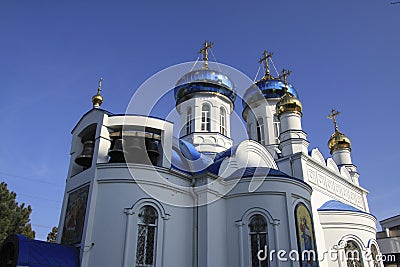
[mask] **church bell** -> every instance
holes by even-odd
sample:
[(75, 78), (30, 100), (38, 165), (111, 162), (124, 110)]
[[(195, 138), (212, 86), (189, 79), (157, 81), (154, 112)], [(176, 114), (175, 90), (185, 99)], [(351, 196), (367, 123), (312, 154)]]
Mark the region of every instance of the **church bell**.
[(158, 146), (158, 142), (154, 140), (149, 140), (147, 143), (147, 152), (151, 162), (152, 162), (153, 165), (157, 165), (158, 156), (159, 156)]
[(132, 163), (140, 163), (145, 164), (143, 155), (145, 152), (145, 139), (142, 137), (137, 136), (133, 136), (128, 138), (127, 140), (128, 144), (127, 149), (128, 154), (127, 161), (131, 162)]
[(83, 148), (82, 152), (75, 160), (75, 161), (77, 164), (86, 168), (89, 168), (92, 164), (93, 155), (94, 149), (94, 141), (88, 140), (83, 143)]
[(117, 139), (114, 142), (113, 148), (109, 151), (108, 156), (109, 154), (110, 158), (109, 162), (112, 163), (121, 163), (125, 162), (125, 158), (123, 149), (124, 143), (123, 139), (121, 138)]

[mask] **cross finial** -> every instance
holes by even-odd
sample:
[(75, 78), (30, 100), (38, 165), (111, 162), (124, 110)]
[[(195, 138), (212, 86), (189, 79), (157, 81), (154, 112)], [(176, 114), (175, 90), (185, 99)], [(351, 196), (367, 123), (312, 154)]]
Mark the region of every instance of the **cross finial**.
[(287, 76), (289, 76), (292, 72), (292, 71), (284, 69), (283, 68), (281, 75), (280, 74), (279, 79), (282, 79), (283, 77), (283, 81), (286, 86), (288, 84), (287, 80)]
[(269, 79), (273, 78), (270, 73), (269, 66), (269, 58), (271, 58), (273, 54), (271, 51), (269, 54), (267, 50), (264, 50), (263, 54), (262, 52), (262, 57), (260, 58), (258, 62), (261, 64), (262, 63), (264, 63), (265, 71), (264, 77), (261, 79)]
[(99, 83), (97, 90), (97, 94), (92, 97), (92, 101), (94, 109), (95, 108), (99, 108), (101, 105), (103, 101), (103, 97), (101, 95), (102, 84), (103, 78), (100, 78)]
[(329, 113), (328, 118), (333, 120), (334, 125), (335, 129), (335, 131), (338, 131), (337, 121), (336, 118), (340, 113), (340, 112), (334, 109), (332, 109), (330, 115)]
[(213, 43), (211, 42), (205, 41), (202, 48), (200, 49), (199, 53), (202, 54), (203, 54), (203, 67), (204, 69), (208, 69), (208, 51), (211, 47), (212, 49)]
[(99, 83), (97, 95), (98, 94), (99, 96), (102, 88), (102, 83), (103, 79), (102, 76), (99, 80)]

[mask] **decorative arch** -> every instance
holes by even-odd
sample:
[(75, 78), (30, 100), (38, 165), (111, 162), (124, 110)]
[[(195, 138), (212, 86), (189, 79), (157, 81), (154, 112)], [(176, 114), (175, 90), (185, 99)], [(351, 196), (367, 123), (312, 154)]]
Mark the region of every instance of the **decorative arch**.
[[(373, 265), (373, 267), (379, 267), (383, 266), (382, 259), (376, 256), (381, 255), (381, 250), (380, 252), (379, 246), (376, 240), (374, 239), (370, 239), (368, 242), (367, 246), (369, 250), (369, 252), (367, 255), (367, 260), (371, 261)], [(368, 258), (369, 257), (371, 258)]]
[[(270, 250), (277, 249), (277, 227), (280, 222), (278, 219), (274, 219), (268, 211), (259, 207), (251, 208), (245, 211), (240, 220), (236, 221), (236, 224), (239, 228), (240, 266), (252, 266), (267, 267), (269, 262), (268, 255)], [(265, 245), (267, 246), (266, 259), (263, 261), (259, 261), (257, 257), (258, 250), (265, 249)]]
[(351, 234), (347, 234), (340, 239), (338, 243), (339, 248), (343, 248), (343, 247), (347, 241), (353, 240), (354, 241), (359, 245), (362, 250), (366, 251), (366, 247), (363, 242), (358, 236)]
[(232, 147), (232, 155), (224, 159), (219, 169), (218, 175), (222, 177), (227, 177), (237, 170), (241, 168), (250, 167), (266, 167), (274, 169), (279, 169), (274, 159), (267, 149), (259, 143), (255, 141), (251, 140), (243, 140), (238, 146)]
[(161, 217), (166, 220), (168, 220), (170, 215), (166, 213), (164, 208), (162, 204), (158, 201), (156, 199), (150, 198), (144, 198), (140, 199), (133, 204), (131, 208), (127, 208), (125, 209), (125, 213), (128, 212), (133, 212), (133, 214), (139, 210), (142, 207), (146, 205), (148, 205), (152, 206), (159, 212)]
[(311, 157), (321, 164), (325, 166), (326, 166), (325, 161), (325, 160), (322, 154), (319, 150), (318, 148), (314, 148), (311, 152)]
[(341, 176), (348, 180), (352, 182), (354, 182), (354, 181), (350, 174), (348, 170), (345, 166), (343, 166), (340, 168), (340, 172)]
[[(169, 219), (170, 215), (166, 213), (163, 205), (156, 200), (151, 198), (142, 198), (133, 204), (131, 208), (125, 208), (124, 211), (127, 217), (125, 236), (123, 266), (148, 266), (162, 266), (164, 236), (165, 223)], [(143, 242), (148, 239), (152, 243), (153, 250), (143, 254)], [(149, 213), (150, 219), (144, 220), (146, 209)]]
[(274, 224), (279, 223), (279, 221), (278, 219), (274, 219), (272, 216), (266, 209), (258, 207), (253, 207), (255, 208), (250, 208), (247, 210), (246, 210), (239, 221), (246, 222), (248, 222), (249, 218), (254, 215), (256, 214), (260, 214), (264, 216), (267, 220), (267, 223)]
[(337, 174), (340, 174), (339, 169), (337, 165), (332, 158), (328, 158), (326, 161), (326, 166), (331, 170)]

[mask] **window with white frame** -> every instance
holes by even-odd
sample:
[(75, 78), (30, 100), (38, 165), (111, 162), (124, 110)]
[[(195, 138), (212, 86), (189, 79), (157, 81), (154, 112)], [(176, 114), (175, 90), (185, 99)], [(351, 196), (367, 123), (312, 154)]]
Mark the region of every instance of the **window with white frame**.
[(279, 119), (277, 115), (274, 115), (273, 120), (274, 135), (275, 139), (275, 143), (278, 144), (279, 144), (280, 127), (280, 123)]
[(193, 132), (193, 128), (192, 111), (191, 107), (188, 107), (186, 117), (186, 133), (187, 135)]
[(138, 234), (137, 238), (136, 261), (136, 267), (150, 267), (155, 266), (155, 250), (156, 246), (157, 230), (158, 214), (156, 210), (152, 206), (146, 205), (140, 209), (138, 216)]
[(224, 108), (222, 106), (220, 109), (220, 133), (224, 135), (228, 134), (227, 133), (226, 126), (226, 112)]
[[(264, 250), (266, 246), (268, 251), (268, 248), (267, 239), (268, 241), (267, 224), (266, 220), (261, 214), (256, 214), (251, 217), (249, 223), (249, 235), (251, 255), (251, 267), (268, 267), (268, 257), (269, 252)], [(263, 250), (267, 257), (265, 260), (261, 261), (259, 260), (257, 255), (260, 250)]]
[(204, 131), (211, 132), (211, 110), (210, 105), (206, 104), (203, 104), (202, 107), (201, 125), (201, 131)]
[(262, 144), (266, 143), (265, 142), (264, 135), (265, 137), (264, 132), (264, 127), (263, 120), (262, 118), (258, 118), (257, 121), (257, 141), (261, 143)]

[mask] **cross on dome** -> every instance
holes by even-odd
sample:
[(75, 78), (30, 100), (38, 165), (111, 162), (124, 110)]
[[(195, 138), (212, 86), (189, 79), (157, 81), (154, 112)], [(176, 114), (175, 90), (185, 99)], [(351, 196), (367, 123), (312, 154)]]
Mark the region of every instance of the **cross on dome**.
[(203, 69), (208, 69), (208, 50), (212, 48), (213, 44), (212, 42), (206, 41), (205, 41), (202, 48), (200, 49), (199, 54), (203, 54)]
[(334, 124), (335, 130), (336, 131), (338, 131), (337, 121), (336, 117), (340, 114), (340, 112), (334, 109), (332, 109), (330, 114), (329, 114), (327, 118), (330, 119), (332, 119)]
[(101, 96), (102, 84), (103, 80), (102, 76), (99, 80), (99, 84), (97, 90), (97, 94), (92, 97), (92, 101), (94, 109), (95, 108), (99, 108), (101, 105), (103, 101), (103, 97)]
[(269, 64), (269, 58), (272, 58), (273, 53), (271, 51), (269, 54), (267, 50), (264, 50), (263, 54), (262, 52), (262, 57), (260, 58), (258, 62), (261, 64), (264, 63), (265, 71), (265, 73), (262, 79), (264, 80), (269, 79), (274, 79), (270, 73)]
[(284, 69), (283, 69), (280, 76), (277, 78), (282, 79), (283, 77), (283, 81), (286, 86), (288, 85), (287, 78), (287, 76), (291, 75), (292, 71)]

